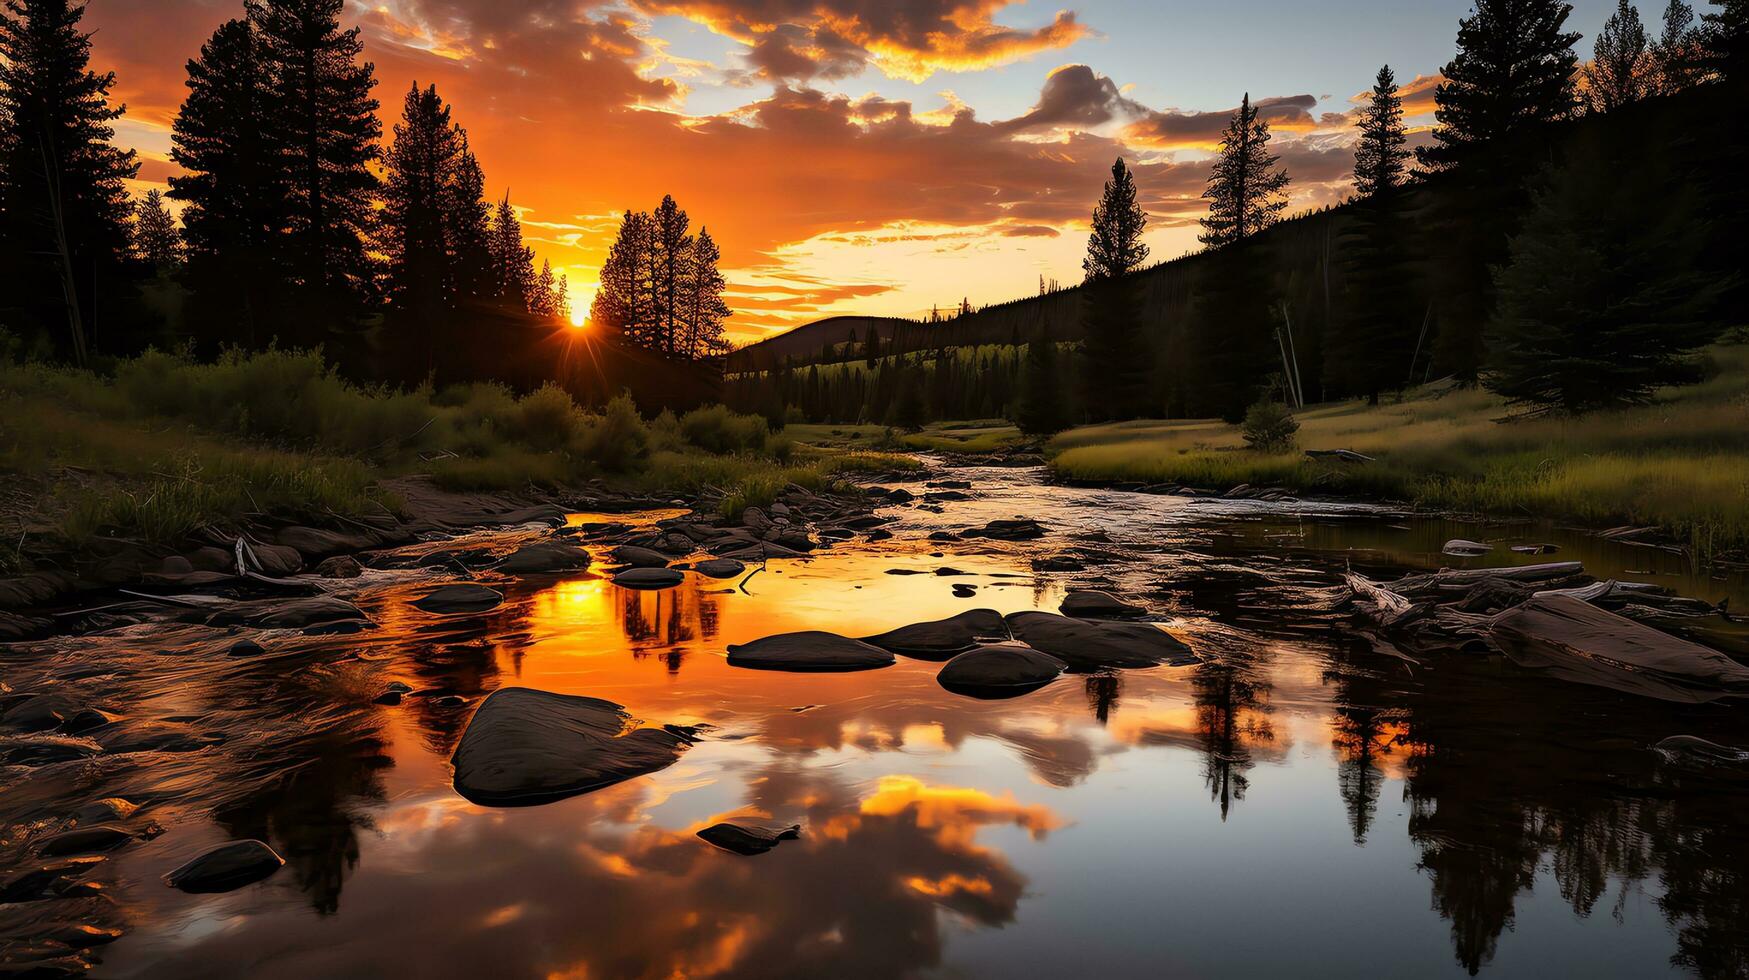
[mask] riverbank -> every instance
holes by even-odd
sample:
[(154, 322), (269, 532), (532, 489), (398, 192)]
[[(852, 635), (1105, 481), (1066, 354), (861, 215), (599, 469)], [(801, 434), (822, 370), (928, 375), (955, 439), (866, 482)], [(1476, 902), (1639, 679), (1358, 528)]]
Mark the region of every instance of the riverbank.
[[(542, 504), (601, 509), (645, 507), (681, 500), (689, 507), (737, 515), (746, 507), (767, 505), (788, 486), (826, 493), (846, 474), (911, 470), (917, 462), (901, 454), (799, 445), (758, 419), (714, 408), (644, 420), (628, 399), (617, 399), (599, 412), (584, 411), (561, 389), (550, 387), (519, 397), (496, 384), (402, 391), (358, 387), (338, 377), (314, 354), (273, 351), (203, 365), (157, 352), (119, 363), (107, 376), (30, 364), (0, 366), (0, 565), (0, 608), (28, 607), (71, 590), (138, 582), (168, 561), (246, 536), (270, 543), (288, 529), (309, 529), (354, 540), (355, 550), (400, 540), (427, 521), (406, 490), (418, 486), (428, 502), (438, 494), (471, 494), (477, 520)], [(335, 548), (307, 556), (311, 564), (349, 549)]]
[[(1246, 449), (1238, 427), (1213, 420), (1139, 421), (1074, 428), (1048, 443), (1051, 473), (1061, 480), (1104, 483), (1171, 484), (1221, 493), (1242, 485), (1371, 500), (1398, 501), (1433, 510), (1564, 521), (1599, 529), (1628, 525), (1657, 528), (1704, 558), (1749, 550), (1749, 344), (1712, 348), (1715, 374), (1702, 384), (1668, 391), (1653, 405), (1581, 418), (1500, 422), (1508, 410), (1498, 398), (1484, 391), (1437, 384), (1410, 390), (1401, 399), (1370, 407), (1362, 401), (1313, 406), (1300, 413), (1297, 449), (1273, 455)], [(1350, 450), (1371, 460), (1307, 456), (1306, 451)]]

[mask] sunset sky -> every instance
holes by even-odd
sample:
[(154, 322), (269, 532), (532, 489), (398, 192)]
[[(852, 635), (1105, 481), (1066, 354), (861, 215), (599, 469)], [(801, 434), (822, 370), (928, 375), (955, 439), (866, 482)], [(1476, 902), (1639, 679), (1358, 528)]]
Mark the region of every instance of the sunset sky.
[[(650, 208), (670, 192), (722, 245), (735, 340), (746, 341), (839, 312), (915, 316), (969, 298), (975, 306), (1036, 292), (1039, 276), (1078, 282), (1088, 214), (1112, 160), (1121, 154), (1137, 171), (1156, 259), (1192, 250), (1210, 146), (1243, 92), (1266, 106), (1293, 182), (1294, 209), (1339, 200), (1347, 186), (1354, 102), (1387, 60), (1404, 86), (1412, 127), (1431, 124), (1431, 77), (1448, 58), (1469, 0), (1250, 0), (1075, 0), (1066, 8), (985, 0), (348, 0), (348, 18), (363, 27), (386, 118), (396, 115), (408, 86), (435, 82), (471, 135), (494, 196), (509, 191), (537, 253), (570, 276), (575, 303), (587, 304), (619, 211)], [(169, 126), (184, 92), (185, 63), (218, 24), (241, 13), (242, 0), (90, 0), (86, 26), (96, 30), (94, 67), (118, 72), (115, 94), (129, 105), (117, 137), (141, 152), (141, 191), (168, 176)], [(1577, 0), (1570, 28), (1582, 32), (1581, 58), (1613, 3)], [(1652, 28), (1663, 4), (1640, 11)]]

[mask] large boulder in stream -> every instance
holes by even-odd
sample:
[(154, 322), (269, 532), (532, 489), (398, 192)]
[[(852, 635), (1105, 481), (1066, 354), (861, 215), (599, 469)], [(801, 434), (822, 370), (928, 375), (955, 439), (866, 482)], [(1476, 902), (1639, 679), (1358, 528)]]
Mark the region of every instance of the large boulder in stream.
[(504, 688), (491, 693), (473, 715), (452, 758), (455, 790), (473, 803), (492, 806), (520, 806), (541, 804), (591, 791), (666, 768), (678, 759), (692, 741), (672, 730), (640, 727), (618, 704), (601, 699), (560, 694), (524, 688)]
[(439, 587), (413, 602), (414, 606), (426, 612), (446, 615), (484, 612), (495, 608), (504, 601), (504, 594), (489, 587), (472, 583), (456, 583)]
[(698, 562), (693, 569), (702, 575), (715, 579), (729, 579), (740, 575), (746, 568), (745, 564), (739, 560), (727, 558), (716, 558)]
[(316, 632), (346, 632), (372, 625), (367, 616), (353, 603), (331, 596), (240, 601), (223, 607), (204, 618), (208, 626), (245, 626), (261, 629), (298, 629)]
[(508, 556), (494, 570), (506, 574), (523, 575), (544, 574), (587, 569), (592, 561), (589, 553), (582, 547), (558, 541), (549, 541), (525, 545)]
[(1021, 541), (1032, 540), (1042, 537), (1047, 533), (1045, 528), (1036, 521), (1028, 519), (999, 519), (990, 522), (982, 528), (968, 530), (962, 533), (965, 538), (985, 538), (1007, 541)]
[(982, 699), (1000, 699), (1016, 697), (1041, 688), (1059, 677), (1068, 668), (1064, 661), (1026, 645), (1014, 642), (978, 648), (961, 654), (946, 663), (937, 676), (938, 683), (949, 692)]
[(632, 545), (622, 545), (613, 549), (610, 555), (615, 563), (636, 568), (665, 568), (670, 564), (670, 557), (653, 549)]
[(728, 648), (728, 661), (731, 666), (798, 672), (843, 672), (887, 667), (896, 662), (893, 653), (872, 644), (825, 631), (803, 631), (775, 635), (743, 644), (731, 644)]
[(1493, 619), (1487, 641), (1516, 663), (1563, 679), (1675, 702), (1701, 703), (1727, 697), (1749, 697), (1749, 668), (1718, 652), (1607, 611), (1570, 595), (1541, 594)]
[(1059, 608), (1064, 615), (1079, 618), (1102, 619), (1116, 619), (1137, 617), (1145, 614), (1147, 610), (1143, 607), (1122, 601), (1109, 593), (1097, 590), (1085, 590), (1068, 592)]
[(163, 880), (170, 886), (189, 893), (216, 893), (230, 891), (261, 880), (271, 875), (284, 865), (284, 860), (268, 845), (258, 840), (246, 839), (231, 842), (209, 850), (164, 875)]
[(1006, 616), (1007, 624), (1016, 638), (1030, 646), (1064, 661), (1072, 671), (1092, 671), (1108, 668), (1143, 668), (1164, 665), (1179, 666), (1199, 662), (1199, 658), (1181, 641), (1152, 624), (1087, 621), (1041, 612), (1021, 612)]
[(755, 856), (769, 852), (782, 841), (798, 839), (800, 835), (800, 825), (793, 825), (783, 828), (770, 828), (746, 826), (728, 823), (719, 823), (697, 832), (699, 838), (719, 848), (744, 856)]
[(980, 639), (1007, 638), (1008, 630), (1001, 615), (993, 609), (974, 609), (946, 619), (909, 625), (881, 634), (864, 638), (863, 642), (914, 658), (928, 660), (946, 660), (975, 646)]
[(684, 573), (676, 569), (662, 568), (634, 567), (616, 573), (612, 578), (613, 583), (624, 588), (639, 590), (656, 590), (675, 587), (681, 584), (685, 578)]

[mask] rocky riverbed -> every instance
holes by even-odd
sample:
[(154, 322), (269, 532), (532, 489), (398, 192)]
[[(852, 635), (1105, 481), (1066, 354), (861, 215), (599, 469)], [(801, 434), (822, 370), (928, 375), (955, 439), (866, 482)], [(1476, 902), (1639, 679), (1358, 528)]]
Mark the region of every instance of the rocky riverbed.
[[(849, 497), (793, 491), (732, 521), (657, 499), (591, 498), (562, 506), (427, 498), (425, 517), (347, 544), (283, 528), (212, 546), (227, 557), (157, 556), (158, 576), (29, 613), (35, 638), (0, 646), (0, 963), (36, 975), (855, 975), (1064, 973), (1351, 974), (1384, 964), (1419, 977), (1548, 968), (1610, 976), (1736, 975), (1749, 965), (1749, 853), (1740, 814), (1749, 786), (1749, 728), (1733, 671), (1749, 634), (1720, 602), (1747, 584), (1655, 548), (1546, 527), (1465, 525), (1267, 494), (1221, 499), (1050, 486), (1036, 467), (938, 467)], [(1639, 650), (1719, 657), (1702, 679), (1585, 661), (1590, 641), (1537, 644), (1557, 620), (1611, 636), (1639, 628)]]

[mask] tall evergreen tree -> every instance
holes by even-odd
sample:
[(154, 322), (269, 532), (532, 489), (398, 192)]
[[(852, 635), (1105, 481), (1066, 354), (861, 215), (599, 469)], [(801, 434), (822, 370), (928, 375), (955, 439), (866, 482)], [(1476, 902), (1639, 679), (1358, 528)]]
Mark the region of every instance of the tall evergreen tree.
[(73, 354), (83, 358), (97, 268), (112, 268), (126, 254), (131, 206), (123, 184), (140, 169), (133, 152), (112, 145), (113, 123), (126, 109), (109, 101), (114, 74), (89, 70), (90, 34), (78, 28), (86, 7), (68, 0), (5, 0), (0, 7), (0, 289), (46, 332), (69, 338)]
[(1015, 420), (1022, 432), (1031, 435), (1051, 435), (1069, 426), (1069, 420), (1058, 357), (1057, 343), (1043, 330), (1028, 345), (1021, 378), (1021, 396)]
[(1250, 102), (1247, 93), (1225, 130), (1220, 143), (1220, 153), (1211, 171), (1203, 197), (1209, 201), (1209, 214), (1201, 220), (1204, 230), (1198, 237), (1205, 245), (1216, 247), (1242, 242), (1276, 222), (1286, 207), (1285, 190), (1289, 182), (1288, 173), (1278, 167), (1278, 158), (1268, 151), (1270, 134), (1267, 122)]
[(646, 346), (649, 338), (645, 333), (648, 321), (646, 271), (650, 246), (649, 217), (646, 213), (627, 211), (623, 216), (620, 227), (599, 275), (601, 281), (588, 317), (596, 325), (619, 334), (628, 342)]
[(1703, 14), (1703, 30), (1708, 66), (1728, 78), (1739, 79), (1749, 72), (1749, 0), (1709, 0), (1717, 9)]
[(530, 298), (529, 313), (541, 318), (550, 319), (557, 317), (558, 309), (557, 280), (553, 272), (550, 261), (543, 259), (541, 271), (537, 274)]
[(451, 305), (449, 231), (445, 223), (450, 187), (454, 183), (461, 146), (449, 107), (443, 103), (434, 85), (421, 90), (416, 81), (404, 99), (402, 120), (394, 126), (394, 140), (384, 158), (386, 177), (383, 188), (380, 247), (387, 260), (388, 298), (391, 314), (403, 324), (402, 341), (419, 347), (427, 367), (436, 351), (435, 336)]
[(1658, 388), (1699, 379), (1689, 355), (1718, 336), (1728, 312), (1722, 299), (1733, 284), (1706, 267), (1707, 230), (1692, 192), (1636, 140), (1593, 135), (1572, 150), (1567, 164), (1553, 176), (1512, 245), (1509, 263), (1499, 273), (1500, 309), (1491, 327), (1494, 354), (1486, 384), (1531, 415), (1554, 411), (1576, 414), (1595, 408), (1648, 402)]
[[(261, 37), (269, 82), (274, 92), (271, 127), (288, 192), (288, 269), (302, 301), (311, 308), (310, 325), (317, 331), (333, 330), (369, 296), (376, 276), (367, 247), (378, 180), (370, 168), (381, 158), (378, 103), (371, 95), (375, 66), (364, 60), (359, 28), (342, 29), (339, 22), (345, 0), (246, 0), (246, 8)], [(299, 339), (322, 339), (319, 331)]]
[(520, 221), (507, 192), (496, 208), (490, 231), (489, 249), (494, 277), (496, 299), (506, 309), (520, 314), (530, 310), (534, 286), (533, 251), (523, 244)]
[(1130, 418), (1149, 411), (1148, 370), (1150, 359), (1142, 332), (1138, 283), (1134, 275), (1150, 252), (1141, 240), (1148, 218), (1138, 202), (1132, 173), (1120, 158), (1113, 163), (1111, 179), (1105, 182), (1101, 198), (1093, 212), (1087, 254), (1083, 261), (1085, 280), (1083, 315), (1083, 404), (1096, 421)]
[(1618, 0), (1617, 9), (1611, 14), (1595, 41), (1593, 59), (1584, 69), (1587, 102), (1593, 112), (1606, 112), (1638, 100), (1648, 94), (1650, 60), (1647, 35), (1636, 8), (1627, 0)]
[(174, 218), (165, 204), (162, 192), (154, 188), (135, 203), (135, 213), (132, 231), (132, 249), (135, 256), (151, 265), (161, 273), (170, 271), (180, 263), (182, 250), (181, 237)]
[(1651, 85), (1658, 94), (1671, 94), (1691, 87), (1700, 81), (1703, 71), (1702, 59), (1703, 49), (1701, 33), (1696, 27), (1693, 8), (1683, 0), (1670, 0), (1663, 13), (1661, 34), (1651, 47)]
[(458, 127), (457, 132), (459, 147), (450, 181), (446, 183), (441, 203), (449, 253), (449, 279), (457, 305), (468, 305), (490, 299), (495, 289), (490, 250), (490, 224), (491, 206), (484, 196), (485, 180), (483, 171), (470, 148), (466, 131)]
[(185, 203), (182, 215), (188, 265), (186, 274), (211, 340), (253, 348), (273, 335), (267, 327), (287, 274), (279, 246), (287, 218), (287, 185), (272, 138), (273, 99), (260, 40), (250, 22), (234, 19), (220, 26), (188, 65), (188, 93), (173, 123), (171, 158), (185, 173), (169, 177), (170, 196)]
[(686, 284), (687, 291), (683, 299), (683, 320), (685, 331), (681, 351), (683, 356), (696, 359), (723, 353), (728, 348), (722, 325), (731, 312), (723, 297), (727, 283), (718, 267), (721, 257), (720, 251), (707, 229), (702, 227), (692, 246), (691, 275)]
[(653, 272), (655, 285), (654, 296), (657, 309), (658, 334), (654, 347), (669, 355), (676, 354), (682, 331), (679, 320), (682, 300), (687, 290), (692, 239), (688, 233), (689, 219), (685, 211), (680, 209), (671, 195), (665, 195), (652, 215)]
[(882, 355), (878, 326), (871, 324), (864, 344), (864, 360), (867, 367), (873, 368), (880, 362)]
[(1408, 155), (1401, 97), (1391, 68), (1386, 64), (1378, 72), (1369, 102), (1363, 110), (1358, 123), (1359, 134), (1355, 150), (1354, 183), (1359, 196), (1366, 197), (1397, 188), (1403, 182)]
[(1562, 31), (1572, 7), (1561, 0), (1476, 0), (1471, 15), (1460, 20), (1457, 55), (1442, 70), (1444, 80), (1436, 89), (1434, 143), (1417, 151), (1424, 165), (1441, 168), (1459, 163), (1484, 144), (1514, 138), (1547, 122), (1568, 117), (1576, 104), (1573, 81), (1577, 58), (1572, 47), (1580, 35)]

